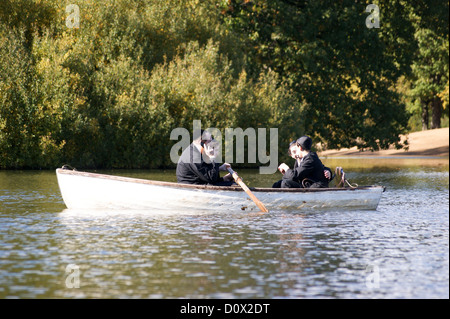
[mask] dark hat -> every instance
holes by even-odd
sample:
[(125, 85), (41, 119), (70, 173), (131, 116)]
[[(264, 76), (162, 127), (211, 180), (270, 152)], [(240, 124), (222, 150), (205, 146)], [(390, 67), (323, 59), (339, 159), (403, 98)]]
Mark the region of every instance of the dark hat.
[(310, 137), (306, 136), (301, 136), (297, 141), (298, 144), (305, 150), (311, 150), (312, 144), (312, 139)]

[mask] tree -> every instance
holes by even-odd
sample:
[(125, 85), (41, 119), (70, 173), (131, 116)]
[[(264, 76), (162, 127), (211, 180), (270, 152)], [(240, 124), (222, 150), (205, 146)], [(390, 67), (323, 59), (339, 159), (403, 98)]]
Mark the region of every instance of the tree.
[(418, 48), (412, 67), (413, 72), (410, 77), (412, 84), (412, 88), (409, 94), (416, 105), (420, 105), (420, 108), (423, 130), (430, 128), (429, 122), (430, 122), (429, 116), (431, 111), (431, 129), (440, 128), (441, 124), (441, 119), (444, 115), (448, 115), (448, 108), (444, 101), (448, 99), (449, 65), (449, 37), (448, 39), (449, 6), (448, 1), (440, 0), (432, 1), (420, 1), (411, 7), (412, 12), (411, 17), (415, 27), (415, 38), (418, 44)]
[(368, 29), (364, 23), (368, 15), (365, 11), (366, 5), (352, 1), (289, 1), (285, 0), (267, 1), (229, 0), (224, 10), (224, 21), (234, 30), (246, 36), (249, 61), (255, 73), (264, 68), (274, 69), (288, 82), (295, 91), (299, 100), (305, 101), (307, 106), (291, 115), (305, 119), (304, 133), (313, 135), (330, 148), (350, 147), (356, 145), (362, 149), (366, 148), (373, 149), (386, 148), (392, 144), (401, 148), (399, 135), (406, 132), (408, 117), (398, 93), (393, 90), (396, 81), (400, 75), (409, 72), (415, 46), (413, 27), (408, 18), (408, 8), (400, 1), (385, 1), (379, 5), (381, 13), (381, 29)]
[(417, 31), (416, 35), (419, 43), (419, 48), (417, 60), (413, 64), (413, 88), (411, 92), (412, 96), (419, 101), (422, 108), (422, 129), (425, 130), (429, 128), (429, 111), (431, 108), (431, 129), (440, 128), (440, 123), (443, 112), (443, 98), (440, 94), (445, 91), (448, 81), (448, 39), (437, 37), (433, 31), (428, 29), (422, 29)]
[(284, 127), (280, 132), (280, 139), (287, 143), (289, 134), (297, 131), (296, 122), (291, 120), (292, 110), (301, 108), (292, 91), (273, 70), (260, 70), (255, 78), (248, 75), (240, 37), (225, 27), (220, 20), (220, 12), (213, 1), (203, 2), (196, 0), (169, 1), (149, 0), (122, 0), (110, 1), (76, 0), (80, 10), (80, 28), (72, 28), (67, 24), (65, 3), (57, 0), (6, 0), (0, 7), (0, 168), (51, 168), (67, 163), (80, 168), (151, 168), (174, 167), (169, 156), (173, 143), (170, 139), (171, 130), (181, 127), (192, 130), (192, 120), (201, 120), (203, 125), (224, 130), (229, 127)]

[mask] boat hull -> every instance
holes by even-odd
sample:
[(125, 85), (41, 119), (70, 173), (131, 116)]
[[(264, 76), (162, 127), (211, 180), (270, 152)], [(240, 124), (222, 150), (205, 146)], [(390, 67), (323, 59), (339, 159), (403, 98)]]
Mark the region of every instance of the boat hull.
[[(224, 187), (201, 185), (187, 185), (175, 183), (154, 181), (60, 169), (56, 170), (59, 187), (65, 204), (69, 209), (86, 210), (109, 210), (113, 209), (134, 210), (147, 210), (164, 213), (168, 211), (175, 212), (198, 211), (219, 212), (240, 210), (251, 211), (260, 211), (254, 203), (240, 187)], [(367, 186), (354, 189), (333, 188), (325, 189), (292, 189), (250, 188), (253, 193), (270, 211), (281, 210), (297, 211), (314, 210), (376, 210), (383, 191), (383, 186)]]

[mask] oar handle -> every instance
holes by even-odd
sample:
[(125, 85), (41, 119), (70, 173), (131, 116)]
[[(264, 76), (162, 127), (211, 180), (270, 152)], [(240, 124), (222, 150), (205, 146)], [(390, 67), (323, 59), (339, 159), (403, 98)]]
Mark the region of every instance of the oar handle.
[(227, 169), (229, 173), (230, 173), (233, 177), (237, 182), (237, 179), (241, 179), (240, 178), (236, 172), (230, 167), (227, 168)]

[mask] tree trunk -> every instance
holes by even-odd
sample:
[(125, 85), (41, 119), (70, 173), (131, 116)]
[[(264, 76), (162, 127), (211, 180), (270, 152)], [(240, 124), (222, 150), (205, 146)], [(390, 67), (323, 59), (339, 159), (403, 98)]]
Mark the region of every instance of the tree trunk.
[(428, 108), (428, 101), (422, 101), (421, 106), (422, 104), (422, 130), (428, 130), (429, 121)]
[(439, 97), (435, 96), (432, 102), (432, 114), (431, 125), (431, 129), (436, 129), (441, 127), (441, 119), (443, 107), (442, 106), (442, 101)]

